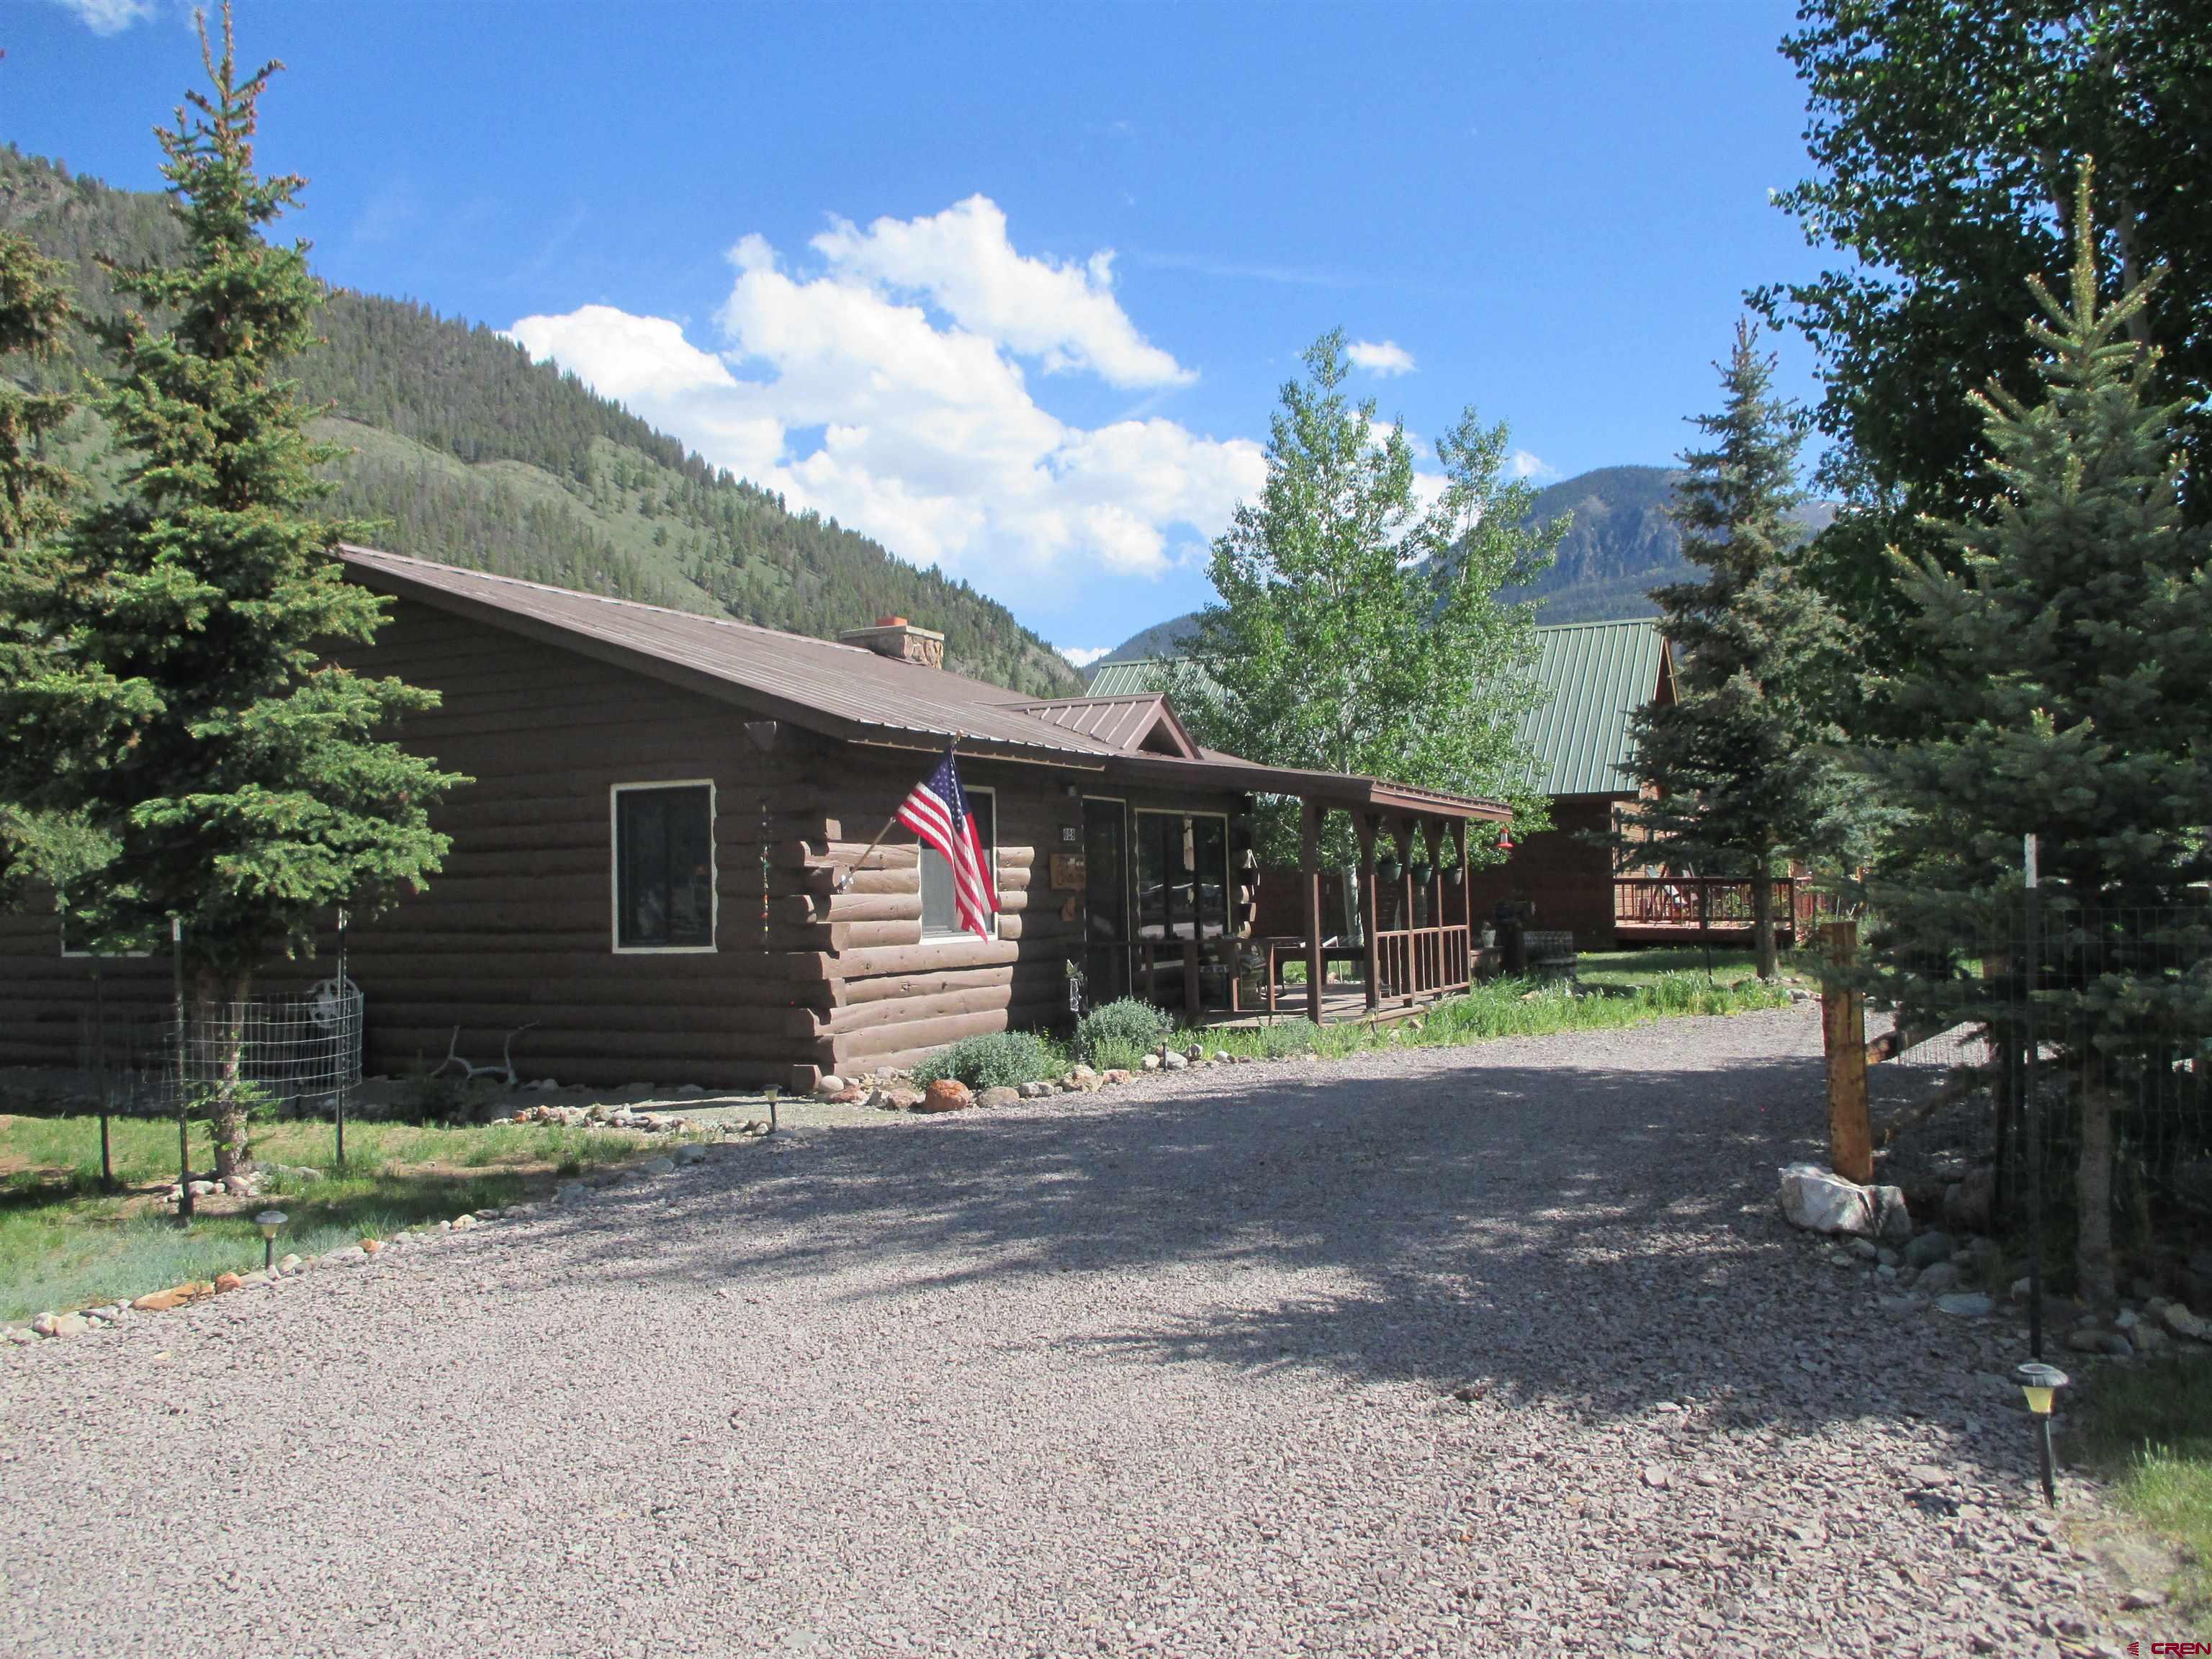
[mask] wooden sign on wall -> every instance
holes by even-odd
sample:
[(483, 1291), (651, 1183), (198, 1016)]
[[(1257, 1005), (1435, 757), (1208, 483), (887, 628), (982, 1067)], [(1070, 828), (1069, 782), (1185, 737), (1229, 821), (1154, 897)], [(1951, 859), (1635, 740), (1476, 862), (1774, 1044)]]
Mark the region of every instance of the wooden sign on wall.
[(1053, 889), (1060, 891), (1077, 891), (1086, 886), (1086, 860), (1085, 854), (1055, 854), (1050, 856), (1050, 878)]

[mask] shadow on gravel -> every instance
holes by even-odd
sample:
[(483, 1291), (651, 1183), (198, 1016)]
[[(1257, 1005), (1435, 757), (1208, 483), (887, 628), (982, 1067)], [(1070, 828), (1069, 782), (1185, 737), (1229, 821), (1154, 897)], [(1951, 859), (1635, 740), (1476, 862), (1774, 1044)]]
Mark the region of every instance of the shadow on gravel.
[[(1162, 1100), (1101, 1097), (1082, 1107), (829, 1132), (802, 1149), (746, 1153), (636, 1209), (618, 1193), (576, 1214), (566, 1249), (592, 1259), (593, 1273), (708, 1279), (787, 1303), (837, 1294), (912, 1297), (1058, 1273), (1164, 1285), (1158, 1315), (1106, 1320), (1079, 1285), (1064, 1287), (1069, 1343), (1146, 1364), (1327, 1368), (1350, 1377), (1565, 1404), (1601, 1419), (1640, 1413), (1665, 1400), (1695, 1405), (1718, 1425), (1799, 1430), (1835, 1419), (1919, 1415), (1968, 1381), (1956, 1346), (1933, 1345), (1925, 1323), (1882, 1314), (1864, 1278), (1834, 1267), (1779, 1219), (1771, 1196), (1776, 1166), (1815, 1152), (1822, 1091), (1819, 1061), (1786, 1057), (1684, 1073), (1488, 1066), (1401, 1076), (1271, 1067), (1221, 1073)], [(840, 1286), (836, 1270), (862, 1255), (890, 1266), (865, 1292)]]

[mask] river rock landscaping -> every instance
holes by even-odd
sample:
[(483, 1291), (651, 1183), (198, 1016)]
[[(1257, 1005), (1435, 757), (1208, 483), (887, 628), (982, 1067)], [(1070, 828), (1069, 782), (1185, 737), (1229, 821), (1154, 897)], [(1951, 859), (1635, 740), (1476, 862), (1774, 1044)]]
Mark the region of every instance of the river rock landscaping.
[[(2007, 1318), (1948, 1316), (1918, 1296), (1893, 1297), (1880, 1257), (1793, 1231), (1775, 1203), (1775, 1170), (1813, 1154), (1823, 1123), (1817, 1019), (1795, 1010), (1452, 1048), (1182, 1068), (939, 1116), (905, 1111), (710, 1143), (559, 1187), (551, 1200), (304, 1264), (155, 1316), (103, 1308), (103, 1330), (0, 1351), (0, 1553), (10, 1577), (0, 1628), (14, 1651), (935, 1654), (2100, 1653), (2163, 1630), (2154, 1593), (2114, 1583), (2097, 1562), (2097, 1488), (2067, 1474), (2055, 1518), (2035, 1494), (2032, 1442), (2003, 1373), (2020, 1346)], [(216, 1474), (175, 1502), (178, 1456)]]

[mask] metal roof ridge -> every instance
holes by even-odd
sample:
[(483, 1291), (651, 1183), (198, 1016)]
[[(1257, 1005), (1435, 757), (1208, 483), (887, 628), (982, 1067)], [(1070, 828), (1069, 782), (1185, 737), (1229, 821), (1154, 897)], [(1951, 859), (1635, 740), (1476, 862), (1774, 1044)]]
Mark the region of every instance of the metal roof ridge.
[(1121, 693), (1087, 694), (1059, 698), (1036, 699), (1005, 705), (1023, 709), (1120, 702), (1158, 701), (1164, 700), (1164, 694), (1157, 692), (1127, 692)]
[(1656, 616), (1588, 619), (1567, 623), (1536, 624), (1536, 631), (1558, 633), (1569, 630), (1628, 626), (1656, 628), (1661, 619)]
[[(874, 656), (878, 654), (868, 647), (727, 617), (720, 617), (576, 588), (567, 587), (349, 543), (339, 543), (341, 556), (363, 556), (490, 582), (716, 626)], [(954, 672), (953, 678), (966, 679)]]

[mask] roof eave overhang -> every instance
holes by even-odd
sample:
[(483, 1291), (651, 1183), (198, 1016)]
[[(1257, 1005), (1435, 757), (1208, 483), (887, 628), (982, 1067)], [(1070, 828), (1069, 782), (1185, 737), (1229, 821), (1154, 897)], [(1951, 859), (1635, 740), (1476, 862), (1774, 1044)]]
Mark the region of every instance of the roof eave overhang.
[(1285, 795), (1313, 799), (1326, 806), (1388, 814), (1504, 822), (1511, 817), (1510, 807), (1501, 802), (1430, 791), (1364, 777), (1265, 766), (1243, 762), (1131, 755), (1108, 761), (1106, 775), (1133, 781), (1212, 787), (1248, 793)]

